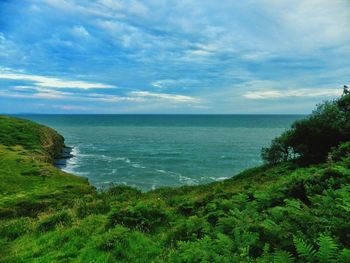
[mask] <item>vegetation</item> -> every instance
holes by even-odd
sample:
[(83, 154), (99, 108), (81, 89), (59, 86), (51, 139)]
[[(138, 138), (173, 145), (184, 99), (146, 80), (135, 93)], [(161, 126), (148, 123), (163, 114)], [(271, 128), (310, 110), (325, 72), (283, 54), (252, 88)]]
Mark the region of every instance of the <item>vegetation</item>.
[(74, 176), (63, 172), (53, 167), (51, 163), (60, 151), (63, 145), (63, 138), (53, 130), (29, 121), (0, 116), (0, 218), (10, 218), (24, 216), (35, 217), (40, 213), (49, 209), (63, 207), (72, 203), (75, 198), (85, 194), (93, 192), (93, 188), (90, 186), (85, 178)]
[[(271, 158), (269, 164), (247, 170), (227, 180), (206, 185), (159, 189), (144, 193), (136, 189), (124, 186), (116, 186), (104, 191), (93, 191), (83, 179), (59, 171), (35, 156), (45, 154), (42, 141), (32, 142), (30, 148), (25, 145), (1, 145), (0, 167), (1, 184), (0, 208), (2, 212), (0, 224), (0, 262), (289, 262), (350, 262), (350, 140), (346, 136), (348, 123), (341, 119), (347, 117), (350, 109), (340, 108), (349, 98), (345, 95), (337, 101), (324, 103), (307, 119), (294, 124), (292, 129), (274, 141), (271, 148), (263, 150)], [(301, 141), (301, 130), (308, 132), (317, 132), (316, 137), (326, 139), (327, 152), (316, 152), (313, 139)], [(318, 126), (329, 112), (328, 107), (332, 108), (338, 115), (328, 119), (328, 123)], [(13, 122), (17, 119), (1, 118), (0, 124)], [(337, 141), (325, 135), (340, 134)], [(24, 203), (38, 204), (29, 207), (17, 205)], [(42, 171), (48, 176), (42, 178)], [(330, 132), (329, 127), (335, 127)]]
[(263, 148), (262, 153), (262, 157), (267, 163), (274, 164), (285, 161), (292, 160), (297, 160), (302, 164), (320, 163), (326, 161), (331, 148), (337, 146), (341, 143), (350, 141), (350, 94), (347, 87), (345, 86), (343, 95), (339, 99), (322, 103), (317, 108), (308, 118), (297, 121), (293, 124), (291, 129), (285, 132), (279, 137), (273, 140), (269, 148)]

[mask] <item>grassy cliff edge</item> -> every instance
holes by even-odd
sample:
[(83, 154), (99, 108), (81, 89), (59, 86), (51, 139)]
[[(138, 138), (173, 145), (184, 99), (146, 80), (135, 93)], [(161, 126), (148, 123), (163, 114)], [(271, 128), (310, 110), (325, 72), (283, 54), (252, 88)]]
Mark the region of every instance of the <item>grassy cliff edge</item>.
[(79, 177), (65, 173), (57, 169), (52, 165), (54, 158), (58, 156), (64, 144), (64, 138), (52, 129), (29, 121), (5, 116), (0, 116), (0, 218), (7, 218), (21, 216), (35, 216), (42, 211), (51, 207), (55, 207), (69, 203), (71, 198), (79, 196), (86, 193), (91, 193), (92, 189), (85, 178)]
[(65, 173), (52, 166), (51, 161), (64, 144), (63, 138), (53, 130), (29, 121), (0, 116), (0, 262), (350, 262), (350, 155), (344, 155), (339, 160), (299, 167), (295, 162), (290, 161), (253, 168), (227, 180), (206, 185), (159, 189), (144, 193), (126, 186), (115, 186), (103, 192), (95, 192), (86, 179)]

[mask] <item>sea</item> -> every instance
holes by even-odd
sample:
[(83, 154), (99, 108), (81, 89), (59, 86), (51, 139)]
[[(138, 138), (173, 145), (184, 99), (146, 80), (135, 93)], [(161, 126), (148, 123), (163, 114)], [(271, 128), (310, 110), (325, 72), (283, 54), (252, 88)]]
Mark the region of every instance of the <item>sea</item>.
[(88, 178), (91, 183), (98, 188), (104, 188), (120, 184), (136, 187), (144, 191), (150, 190), (162, 187), (204, 184), (229, 178), (248, 168), (263, 164), (260, 154), (261, 148), (270, 144), (271, 140), (290, 127), (295, 120), (303, 118), (303, 115), (40, 115), (36, 114), (19, 116), (52, 127), (64, 136), (66, 145), (73, 147), (73, 157), (62, 167), (64, 171)]

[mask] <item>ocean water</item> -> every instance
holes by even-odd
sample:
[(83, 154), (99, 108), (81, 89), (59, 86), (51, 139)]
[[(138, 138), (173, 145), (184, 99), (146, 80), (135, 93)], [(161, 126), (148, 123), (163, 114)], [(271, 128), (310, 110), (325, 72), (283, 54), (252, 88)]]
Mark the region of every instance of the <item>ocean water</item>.
[(91, 183), (97, 187), (107, 187), (112, 184), (124, 184), (137, 187), (143, 190), (148, 190), (166, 186), (192, 185), (218, 181), (231, 177), (245, 169), (262, 164), (260, 156), (260, 149), (289, 127), (292, 122), (303, 117), (299, 115), (27, 115), (20, 116), (52, 127), (65, 137), (66, 144), (74, 147), (73, 154), (76, 156), (69, 160), (63, 170), (88, 178)]

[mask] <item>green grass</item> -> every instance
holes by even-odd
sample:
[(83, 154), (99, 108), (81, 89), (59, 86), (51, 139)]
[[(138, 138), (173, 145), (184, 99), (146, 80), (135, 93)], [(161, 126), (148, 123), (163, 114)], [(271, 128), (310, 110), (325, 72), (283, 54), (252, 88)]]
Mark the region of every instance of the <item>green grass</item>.
[(64, 144), (63, 137), (53, 130), (49, 128), (27, 120), (0, 116), (0, 217), (7, 218), (22, 216), (35, 216), (42, 211), (62, 206), (71, 203), (73, 199), (86, 193), (91, 193), (92, 189), (86, 179), (65, 173), (53, 167), (51, 163), (56, 155), (57, 156)]
[(35, 216), (41, 211), (53, 207), (70, 203), (73, 198), (92, 192), (91, 187), (85, 178), (79, 177), (65, 173), (57, 169), (50, 164), (37, 160), (36, 156), (19, 146), (0, 146), (0, 217), (12, 217), (22, 215), (31, 216)]
[(32, 154), (35, 154), (42, 159), (43, 157), (45, 161), (51, 161), (59, 153), (61, 149), (64, 144), (64, 138), (60, 135), (54, 130), (42, 125), (26, 120), (17, 118), (13, 118), (5, 116), (0, 116), (0, 144), (7, 146), (13, 146), (20, 145), (25, 149), (31, 151)]
[(0, 146), (0, 208), (2, 212), (0, 224), (0, 262), (309, 262), (350, 262), (349, 240), (350, 236), (350, 156), (341, 158), (338, 162), (299, 167), (292, 163), (283, 163), (273, 166), (262, 166), (247, 170), (236, 176), (224, 181), (206, 185), (159, 189), (144, 193), (136, 189), (119, 185), (102, 192), (94, 192), (84, 179), (61, 172), (43, 159), (37, 151), (46, 151), (41, 140), (34, 139), (30, 146)]

